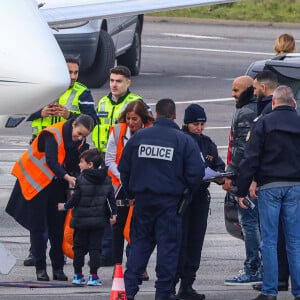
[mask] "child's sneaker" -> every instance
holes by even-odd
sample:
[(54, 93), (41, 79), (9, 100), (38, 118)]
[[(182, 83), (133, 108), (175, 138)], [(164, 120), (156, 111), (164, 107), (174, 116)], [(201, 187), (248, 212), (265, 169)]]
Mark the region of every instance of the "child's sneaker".
[(89, 278), (87, 285), (90, 286), (101, 286), (102, 284), (102, 283), (99, 278), (98, 276), (94, 277), (92, 276), (94, 275), (90, 275)]
[(77, 285), (85, 285), (86, 282), (84, 276), (82, 275), (75, 274), (73, 278), (72, 284)]

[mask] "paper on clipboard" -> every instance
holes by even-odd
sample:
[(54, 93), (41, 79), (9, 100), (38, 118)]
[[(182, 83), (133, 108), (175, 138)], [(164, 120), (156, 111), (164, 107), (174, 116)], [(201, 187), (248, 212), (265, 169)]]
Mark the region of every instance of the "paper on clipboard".
[(234, 176), (234, 173), (232, 172), (224, 172), (222, 173), (215, 171), (209, 167), (206, 167), (205, 170), (205, 174), (203, 178), (203, 181), (214, 181), (216, 179), (227, 177), (229, 178)]

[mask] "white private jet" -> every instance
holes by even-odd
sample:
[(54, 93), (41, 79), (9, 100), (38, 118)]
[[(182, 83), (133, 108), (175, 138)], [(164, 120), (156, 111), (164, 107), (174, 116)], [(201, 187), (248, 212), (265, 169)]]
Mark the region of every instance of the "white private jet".
[[(225, 3), (235, 1), (205, 0), (104, 0), (46, 0), (41, 4), (36, 0), (11, 0), (1, 1), (0, 20), (0, 38), (1, 42), (0, 55), (0, 101), (1, 105), (0, 118), (0, 127), (14, 127), (27, 115), (41, 108), (59, 97), (62, 92), (68, 88), (70, 81), (69, 75), (63, 55), (57, 43), (49, 26), (54, 26), (58, 24), (126, 15), (133, 15), (151, 12), (203, 5)], [(9, 114), (19, 118), (8, 118)]]

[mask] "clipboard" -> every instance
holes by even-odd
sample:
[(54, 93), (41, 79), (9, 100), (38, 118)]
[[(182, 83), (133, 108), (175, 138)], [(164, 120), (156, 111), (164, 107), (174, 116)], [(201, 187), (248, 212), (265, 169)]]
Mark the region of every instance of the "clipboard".
[(206, 167), (205, 170), (205, 174), (203, 178), (203, 181), (208, 182), (210, 182), (220, 178), (231, 178), (235, 176), (234, 172), (224, 172), (220, 173), (208, 167)]

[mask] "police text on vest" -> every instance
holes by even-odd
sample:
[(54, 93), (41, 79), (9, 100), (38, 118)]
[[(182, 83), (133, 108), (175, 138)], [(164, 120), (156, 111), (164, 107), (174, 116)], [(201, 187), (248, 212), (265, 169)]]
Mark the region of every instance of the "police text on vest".
[(174, 148), (169, 147), (165, 147), (153, 145), (151, 145), (142, 144), (139, 146), (138, 157), (145, 158), (149, 158), (165, 160), (172, 161), (174, 150)]

